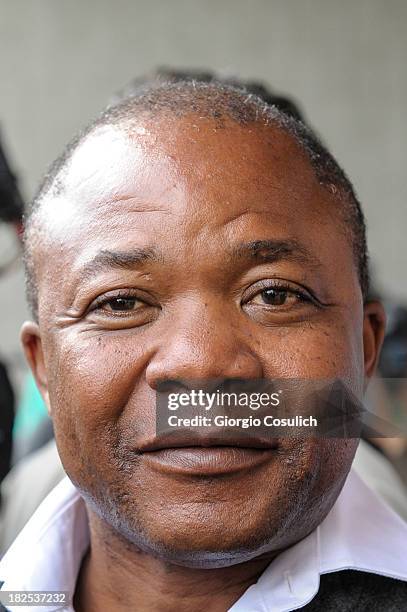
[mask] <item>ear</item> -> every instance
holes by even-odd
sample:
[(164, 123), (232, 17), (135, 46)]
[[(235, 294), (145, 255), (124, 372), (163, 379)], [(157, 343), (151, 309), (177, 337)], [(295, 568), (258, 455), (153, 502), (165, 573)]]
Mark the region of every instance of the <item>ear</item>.
[(373, 375), (375, 371), (379, 357), (385, 333), (386, 319), (384, 308), (380, 302), (376, 301), (369, 301), (364, 306), (363, 340), (364, 352), (364, 369), (366, 384)]
[(25, 355), (34, 377), (38, 388), (45, 403), (49, 414), (51, 413), (50, 408), (47, 374), (45, 364), (41, 336), (38, 324), (30, 321), (24, 323), (21, 330), (20, 337)]

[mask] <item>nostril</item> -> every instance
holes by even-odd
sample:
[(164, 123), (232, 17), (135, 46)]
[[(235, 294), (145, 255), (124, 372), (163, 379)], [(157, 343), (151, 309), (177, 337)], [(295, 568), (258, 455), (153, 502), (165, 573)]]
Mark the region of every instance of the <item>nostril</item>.
[(203, 390), (208, 392), (213, 391), (218, 387), (225, 385), (225, 378), (213, 378), (209, 379), (205, 378), (192, 378), (164, 379), (164, 378), (155, 383), (155, 390), (160, 393), (188, 392), (192, 390)]
[(181, 392), (187, 390), (189, 390), (189, 386), (181, 380), (177, 379), (161, 379), (155, 383), (155, 388), (158, 393), (168, 393)]

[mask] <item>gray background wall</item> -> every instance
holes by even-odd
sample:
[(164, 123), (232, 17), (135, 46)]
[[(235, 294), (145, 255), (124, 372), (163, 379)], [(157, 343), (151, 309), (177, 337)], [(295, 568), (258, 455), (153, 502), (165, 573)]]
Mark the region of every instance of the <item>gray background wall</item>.
[[(367, 215), (371, 253), (382, 288), (392, 295), (407, 298), (407, 249), (405, 235), (407, 231), (407, 123), (405, 119), (407, 108), (407, 0), (33, 0), (0, 0), (0, 123), (7, 148), (21, 178), (24, 195), (30, 197), (42, 173), (73, 133), (102, 107), (113, 91), (135, 76), (158, 65), (185, 67), (209, 67), (226, 73), (265, 80), (275, 88), (292, 95), (300, 101), (309, 119), (323, 136), (354, 181)], [(0, 352), (14, 366), (13, 373), (18, 378), (23, 366), (18, 344), (18, 328), (26, 315), (21, 268), (0, 281)]]

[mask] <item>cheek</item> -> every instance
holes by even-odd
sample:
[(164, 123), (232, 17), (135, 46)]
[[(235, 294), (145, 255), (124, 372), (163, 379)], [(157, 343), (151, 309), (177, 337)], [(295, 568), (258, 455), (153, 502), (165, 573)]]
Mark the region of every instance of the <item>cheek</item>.
[(271, 331), (267, 329), (267, 338), (263, 333), (257, 344), (264, 364), (265, 376), (271, 378), (289, 378), (330, 379), (337, 378), (348, 381), (355, 390), (360, 388), (363, 383), (363, 353), (362, 326), (358, 316), (351, 319), (346, 319), (328, 322), (323, 324), (311, 323), (301, 327), (282, 328)]
[[(53, 371), (52, 379), (55, 383), (56, 405), (52, 407), (57, 410), (63, 395), (67, 399), (78, 399), (78, 405), (72, 404), (71, 408), (78, 411), (86, 407), (86, 411), (91, 413), (96, 409), (101, 418), (109, 414), (113, 417), (121, 410), (133, 388), (143, 368), (143, 348), (130, 338), (96, 335), (74, 334), (68, 334), (63, 340), (53, 344), (49, 361), (49, 365)], [(55, 360), (56, 368), (53, 367), (52, 360)]]
[[(53, 339), (47, 348), (46, 354), (47, 368), (50, 373), (50, 394), (51, 412), (62, 459), (79, 460), (78, 449), (85, 448), (88, 457), (101, 453), (106, 455), (118, 444), (122, 427), (136, 427), (138, 422), (144, 424), (151, 422), (143, 412), (150, 412), (155, 400), (154, 392), (141, 383), (144, 366), (144, 354), (142, 346), (128, 336), (104, 337), (97, 335), (74, 334), (64, 332), (64, 336)], [(135, 400), (137, 394), (137, 405)]]

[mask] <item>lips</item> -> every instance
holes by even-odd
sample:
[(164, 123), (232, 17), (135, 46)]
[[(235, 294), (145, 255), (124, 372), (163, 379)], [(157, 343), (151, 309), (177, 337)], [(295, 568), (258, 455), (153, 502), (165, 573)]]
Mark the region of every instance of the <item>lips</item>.
[(212, 476), (240, 472), (254, 469), (266, 461), (271, 460), (277, 447), (277, 440), (241, 435), (236, 435), (236, 432), (222, 432), (222, 435), (196, 435), (196, 433), (176, 431), (178, 432), (162, 435), (139, 444), (139, 452), (146, 465), (153, 469), (162, 473), (202, 476)]

